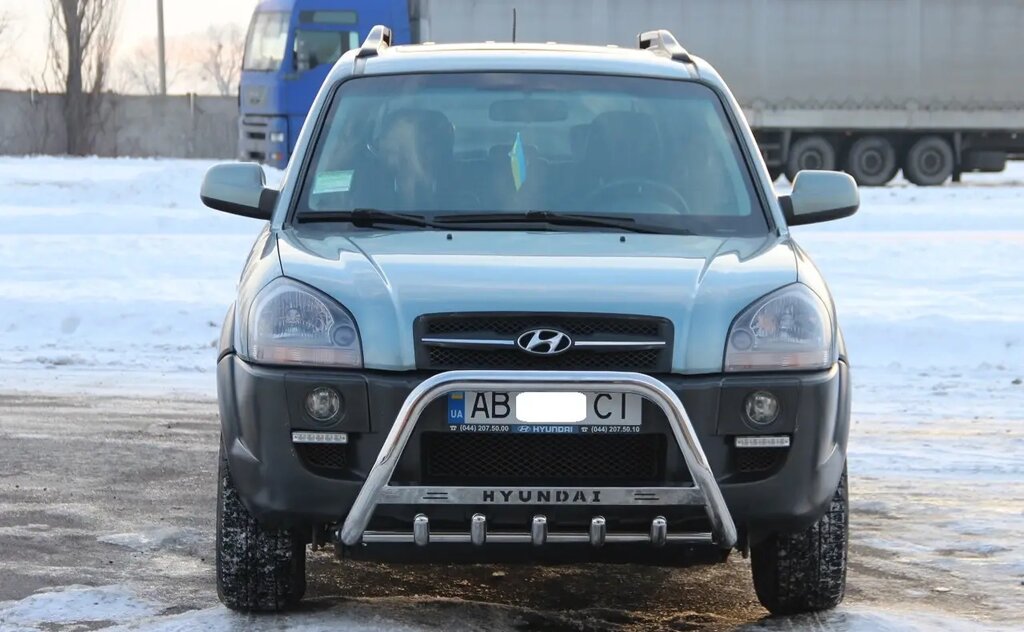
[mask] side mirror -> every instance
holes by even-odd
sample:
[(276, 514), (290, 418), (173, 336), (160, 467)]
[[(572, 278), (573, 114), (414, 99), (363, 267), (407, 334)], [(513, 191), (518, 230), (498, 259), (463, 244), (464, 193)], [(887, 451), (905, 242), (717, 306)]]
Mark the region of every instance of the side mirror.
[(261, 166), (254, 163), (226, 163), (213, 166), (207, 172), (202, 183), (200, 195), (203, 204), (213, 209), (255, 219), (270, 220), (277, 201), (279, 191), (265, 187), (265, 175)]
[(859, 206), (859, 192), (854, 179), (848, 174), (840, 172), (817, 170), (805, 170), (799, 172), (794, 180), (791, 194), (778, 196), (788, 225), (792, 226), (810, 224), (848, 217), (856, 212)]

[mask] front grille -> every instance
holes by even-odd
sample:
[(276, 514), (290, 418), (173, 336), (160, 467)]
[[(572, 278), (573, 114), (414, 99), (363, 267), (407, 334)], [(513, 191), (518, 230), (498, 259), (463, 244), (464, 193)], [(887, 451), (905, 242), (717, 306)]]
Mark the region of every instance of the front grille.
[(666, 437), (660, 434), (606, 435), (575, 434), (569, 435), (535, 435), (468, 433), (428, 433), (422, 435), (424, 479), (428, 482), (457, 481), (461, 484), (482, 484), (490, 482), (505, 484), (543, 481), (544, 485), (590, 482), (621, 482), (640, 483), (659, 482), (664, 479), (666, 452)]
[(559, 328), (573, 336), (590, 336), (596, 334), (616, 336), (632, 336), (658, 339), (662, 333), (663, 320), (645, 317), (590, 315), (586, 316), (542, 315), (516, 315), (494, 314), (483, 315), (461, 314), (462, 315), (425, 316), (424, 333), (428, 335), (459, 334), (491, 334), (513, 336), (531, 328), (546, 326)]
[(348, 446), (343, 444), (327, 444), (306, 443), (302, 444), (294, 444), (295, 449), (301, 459), (309, 466), (316, 468), (335, 470), (345, 470), (348, 464)]
[[(417, 367), (429, 370), (486, 369), (529, 370), (610, 370), (656, 373), (670, 371), (673, 333), (671, 321), (662, 318), (627, 315), (539, 313), (524, 314), (502, 313), (454, 313), (425, 315), (418, 318), (415, 322)], [(566, 333), (576, 342), (664, 343), (664, 346), (631, 348), (575, 346), (560, 354), (547, 356), (529, 354), (512, 345), (519, 335), (530, 329), (549, 328)], [(502, 342), (510, 346), (459, 344), (445, 344), (423, 340), (425, 338)]]
[(781, 448), (735, 448), (736, 471), (747, 473), (756, 472), (766, 472), (775, 469), (784, 459), (786, 455), (786, 450)]
[(433, 347), (429, 351), (430, 368), (445, 370), (467, 368), (483, 369), (598, 370), (657, 371), (660, 351), (650, 350), (607, 352), (598, 352), (587, 350), (573, 350), (552, 358), (527, 355), (517, 350), (488, 350)]

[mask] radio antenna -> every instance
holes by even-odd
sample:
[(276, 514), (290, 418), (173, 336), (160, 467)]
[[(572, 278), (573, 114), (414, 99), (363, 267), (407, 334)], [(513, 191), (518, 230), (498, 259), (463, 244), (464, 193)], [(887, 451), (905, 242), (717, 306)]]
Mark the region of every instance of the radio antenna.
[(516, 42), (517, 22), (517, 9), (513, 6), (513, 12), (512, 35), (512, 42), (514, 43)]

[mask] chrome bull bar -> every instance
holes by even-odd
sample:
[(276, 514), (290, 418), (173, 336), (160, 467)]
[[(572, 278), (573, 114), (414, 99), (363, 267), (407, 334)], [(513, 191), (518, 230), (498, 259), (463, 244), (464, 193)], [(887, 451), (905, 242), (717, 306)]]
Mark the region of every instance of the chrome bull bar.
[[(693, 485), (670, 487), (624, 488), (620, 487), (580, 488), (573, 490), (584, 494), (580, 504), (599, 505), (700, 505), (705, 508), (711, 527), (709, 540), (723, 548), (733, 548), (737, 539), (736, 528), (686, 411), (678, 396), (659, 380), (644, 374), (625, 372), (541, 371), (505, 371), (466, 370), (441, 373), (424, 380), (406, 398), (371, 470), (340, 530), (340, 541), (350, 547), (364, 541), (404, 541), (399, 537), (365, 531), (378, 504), (488, 504), (497, 500), (482, 487), (390, 486), (393, 473), (419, 419), (428, 405), (437, 398), (452, 391), (479, 390), (550, 392), (565, 391), (594, 391), (637, 394), (651, 401), (663, 411), (691, 475)], [(508, 501), (524, 504), (537, 504), (538, 493), (550, 490), (539, 487), (515, 487), (516, 493)], [(675, 539), (670, 533), (667, 540), (686, 539), (684, 534)], [(447, 541), (464, 541), (460, 536)], [(473, 540), (467, 533), (465, 541)]]

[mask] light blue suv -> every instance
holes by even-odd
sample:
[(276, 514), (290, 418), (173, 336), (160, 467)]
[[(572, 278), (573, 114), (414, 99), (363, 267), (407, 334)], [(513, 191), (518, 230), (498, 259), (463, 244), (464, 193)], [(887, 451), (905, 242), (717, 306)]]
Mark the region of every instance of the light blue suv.
[(817, 268), (791, 238), (788, 227), (849, 216), (860, 204), (852, 178), (837, 172), (801, 172), (790, 195), (777, 196), (740, 108), (712, 66), (686, 52), (666, 30), (640, 34), (638, 49), (520, 44), (390, 46), (389, 29), (376, 27), (362, 47), (343, 56), (322, 86), (279, 190), (267, 188), (259, 165), (216, 165), (206, 176), (200, 197), (214, 209), (267, 221), (247, 260), (236, 299), (224, 326), (217, 362), (222, 433), (217, 534), (217, 580), (222, 601), (236, 610), (279, 610), (303, 596), (306, 547), (332, 543), (339, 556), (454, 560), (624, 560), (660, 564), (724, 560), (733, 548), (752, 556), (754, 585), (761, 602), (774, 614), (830, 608), (844, 596), (847, 544), (846, 450), (850, 408), (848, 363), (831, 296)]

